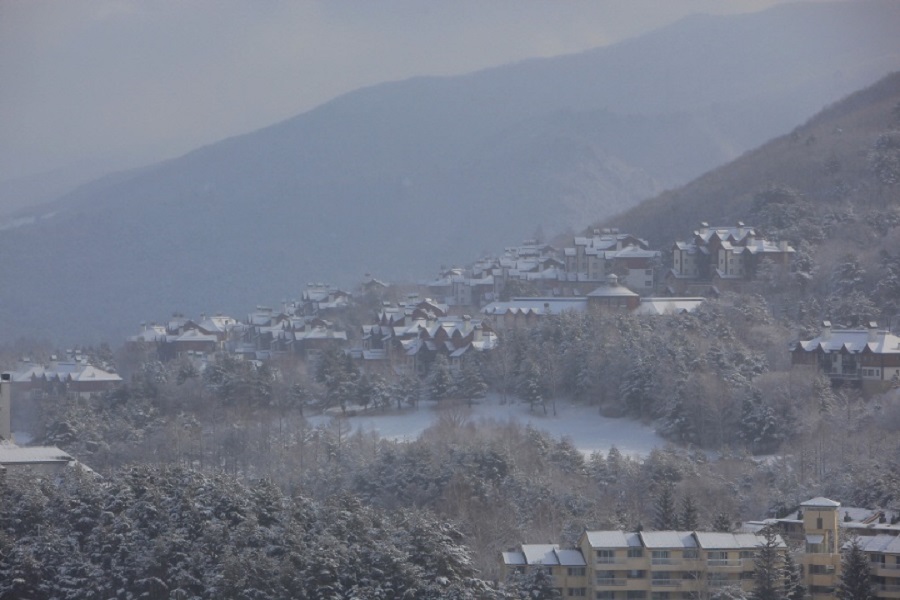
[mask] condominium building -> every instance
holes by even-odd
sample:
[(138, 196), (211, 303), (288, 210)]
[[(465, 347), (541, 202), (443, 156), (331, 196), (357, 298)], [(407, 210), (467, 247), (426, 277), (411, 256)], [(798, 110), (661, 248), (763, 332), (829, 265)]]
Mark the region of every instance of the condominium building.
[[(726, 586), (734, 586), (747, 591), (752, 590), (756, 549), (764, 542), (763, 536), (753, 533), (731, 533), (676, 531), (648, 531), (636, 532), (610, 531), (585, 531), (579, 540), (578, 549), (566, 550), (569, 564), (579, 562), (584, 565), (584, 579), (569, 578), (569, 565), (552, 565), (549, 569), (563, 597), (585, 596), (605, 600), (666, 600), (703, 598)], [(536, 551), (526, 552), (526, 548), (534, 545), (522, 545), (523, 551), (503, 553), (504, 575), (515, 570), (525, 570), (539, 564), (543, 569), (547, 563)], [(778, 546), (785, 547), (779, 537)]]
[(841, 503), (820, 496), (801, 503), (795, 511), (783, 517), (745, 523), (744, 532), (732, 533), (692, 531), (584, 531), (575, 549), (562, 549), (557, 545), (523, 545), (521, 550), (502, 553), (502, 572), (504, 577), (513, 572), (537, 568), (547, 569), (563, 597), (590, 597), (600, 600), (680, 600), (709, 598), (728, 586), (751, 592), (755, 584), (755, 558), (764, 538), (760, 531), (763, 527), (774, 527), (778, 533), (777, 545), (786, 551), (790, 548), (797, 557), (804, 583), (812, 600), (834, 599), (841, 575), (841, 550), (849, 538), (844, 532), (851, 532), (871, 562), (873, 589), (878, 599), (900, 599), (900, 514), (893, 511), (841, 508)]

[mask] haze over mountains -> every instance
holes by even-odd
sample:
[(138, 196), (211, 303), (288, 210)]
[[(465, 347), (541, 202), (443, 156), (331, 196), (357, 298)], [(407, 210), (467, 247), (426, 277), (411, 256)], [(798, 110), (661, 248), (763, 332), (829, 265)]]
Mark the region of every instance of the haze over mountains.
[(350, 287), (367, 272), (391, 281), (428, 278), (440, 264), (467, 261), (518, 242), (540, 226), (548, 235), (604, 218), (687, 181), (800, 124), (825, 105), (871, 83), (900, 66), (900, 3), (882, 1), (787, 5), (756, 14), (727, 17), (694, 17), (634, 40), (572, 56), (528, 61), (459, 77), (419, 78), (362, 89), (269, 128), (210, 145), (171, 161), (100, 179), (40, 209), (36, 223), (5, 229), (0, 236), (1, 318), (8, 337), (26, 335), (64, 341), (117, 341), (140, 323), (178, 310), (191, 314), (218, 309), (240, 315), (256, 304), (298, 296), (307, 281), (326, 281)]

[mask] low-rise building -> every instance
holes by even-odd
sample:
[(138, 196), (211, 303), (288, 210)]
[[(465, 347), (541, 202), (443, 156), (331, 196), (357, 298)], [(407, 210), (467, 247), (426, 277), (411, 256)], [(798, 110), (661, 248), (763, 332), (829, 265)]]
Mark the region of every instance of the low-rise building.
[(870, 322), (866, 329), (834, 329), (829, 321), (824, 321), (820, 335), (813, 339), (796, 342), (791, 350), (792, 365), (814, 368), (826, 375), (835, 383), (858, 385), (868, 392), (882, 391), (894, 385), (900, 385), (900, 337), (878, 327), (876, 322)]

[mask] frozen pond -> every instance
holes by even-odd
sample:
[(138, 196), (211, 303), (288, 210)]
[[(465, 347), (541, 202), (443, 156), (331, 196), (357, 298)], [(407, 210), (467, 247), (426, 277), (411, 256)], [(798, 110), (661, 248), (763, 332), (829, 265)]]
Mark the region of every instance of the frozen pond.
[[(491, 395), (472, 407), (469, 417), (471, 421), (490, 420), (501, 422), (517, 422), (544, 431), (557, 438), (567, 435), (577, 448), (586, 454), (599, 450), (605, 454), (611, 446), (616, 446), (622, 453), (634, 456), (645, 456), (654, 448), (664, 446), (667, 442), (658, 435), (653, 428), (632, 420), (610, 418), (599, 415), (597, 407), (558, 402), (555, 417), (548, 404), (548, 414), (544, 416), (542, 408), (536, 407), (534, 412), (529, 411), (528, 405), (514, 400), (510, 403), (502, 404), (498, 396)], [(377, 431), (381, 437), (396, 440), (414, 440), (426, 429), (437, 421), (442, 412), (433, 402), (422, 401), (418, 409), (392, 410), (349, 417), (349, 422), (355, 431)], [(326, 416), (316, 416), (309, 419), (313, 425), (325, 424), (331, 418)]]

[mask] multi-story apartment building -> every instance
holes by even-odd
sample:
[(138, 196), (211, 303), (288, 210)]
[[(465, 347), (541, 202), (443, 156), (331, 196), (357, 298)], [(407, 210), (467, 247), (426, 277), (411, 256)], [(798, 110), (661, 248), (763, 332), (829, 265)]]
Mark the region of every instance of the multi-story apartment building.
[(589, 597), (589, 581), (587, 575), (587, 566), (582, 552), (577, 549), (562, 549), (556, 544), (522, 544), (520, 549), (502, 553), (503, 564), (507, 567), (507, 573), (518, 572), (539, 568), (545, 569), (551, 577), (552, 585), (560, 590), (562, 597)]
[(592, 237), (575, 237), (573, 246), (564, 249), (565, 269), (565, 280), (567, 285), (586, 294), (591, 283), (602, 282), (611, 274), (615, 273), (625, 285), (632, 289), (644, 292), (651, 290), (655, 284), (654, 269), (662, 253), (650, 250), (647, 241), (630, 234), (621, 233), (616, 229), (595, 230)]
[(795, 250), (785, 241), (777, 243), (758, 237), (755, 229), (739, 222), (733, 227), (711, 227), (704, 221), (689, 242), (676, 242), (672, 248), (672, 267), (667, 275), (667, 284), (675, 293), (683, 293), (697, 284), (733, 287), (753, 279), (763, 259), (767, 259), (778, 265), (787, 265)]
[[(644, 531), (638, 532), (608, 531), (585, 531), (580, 538), (577, 550), (585, 567), (584, 579), (571, 580), (560, 577), (562, 564), (552, 572), (563, 597), (584, 596), (605, 600), (666, 600), (703, 598), (726, 586), (734, 586), (749, 592), (753, 585), (754, 557), (757, 549), (764, 541), (762, 536), (754, 533), (731, 533), (674, 531)], [(518, 553), (503, 553), (504, 573), (539, 563), (526, 560), (524, 566)], [(569, 556), (568, 563), (576, 563), (578, 558)], [(521, 556), (528, 557), (523, 545)]]
[[(735, 586), (748, 593), (754, 586), (755, 557), (764, 540), (758, 529), (774, 526), (779, 534), (778, 545), (786, 551), (789, 546), (798, 554), (804, 583), (812, 600), (833, 599), (841, 577), (841, 550), (846, 541), (841, 531), (854, 532), (860, 546), (870, 559), (875, 597), (881, 599), (900, 599), (900, 514), (889, 511), (875, 511), (852, 508), (842, 509), (840, 503), (819, 496), (802, 503), (796, 511), (780, 518), (746, 523), (745, 528), (758, 530), (752, 532), (730, 533), (687, 531), (584, 531), (575, 549), (560, 550), (558, 546), (529, 546), (530, 551), (502, 553), (502, 575), (546, 564), (540, 550), (566, 556), (565, 563), (549, 561), (550, 571), (563, 597), (584, 596), (607, 600), (671, 600), (707, 598), (725, 586)], [(564, 570), (580, 561), (572, 552), (578, 552), (585, 568), (584, 579), (569, 579), (562, 576)]]

